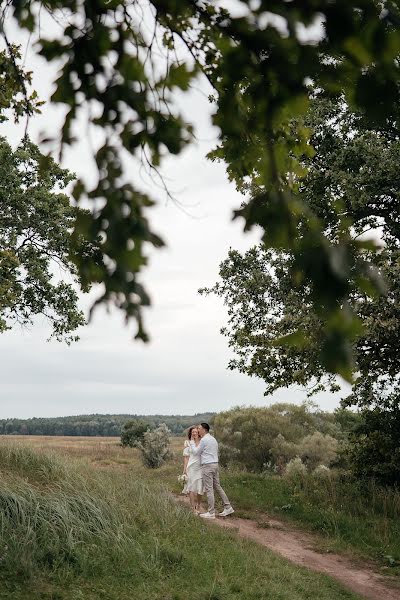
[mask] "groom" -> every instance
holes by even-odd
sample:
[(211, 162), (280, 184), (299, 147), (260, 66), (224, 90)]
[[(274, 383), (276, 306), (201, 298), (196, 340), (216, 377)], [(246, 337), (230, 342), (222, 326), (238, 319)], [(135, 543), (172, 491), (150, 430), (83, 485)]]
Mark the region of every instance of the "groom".
[(201, 438), (200, 443), (197, 448), (192, 450), (193, 454), (200, 455), (200, 459), (202, 471), (202, 477), (204, 490), (207, 496), (208, 506), (208, 511), (200, 514), (200, 517), (207, 519), (215, 519), (215, 505), (214, 490), (216, 490), (222, 500), (224, 505), (224, 509), (218, 516), (225, 517), (235, 512), (226, 494), (220, 484), (219, 477), (218, 450), (218, 442), (209, 432), (210, 426), (206, 423), (201, 423), (198, 427), (199, 434)]

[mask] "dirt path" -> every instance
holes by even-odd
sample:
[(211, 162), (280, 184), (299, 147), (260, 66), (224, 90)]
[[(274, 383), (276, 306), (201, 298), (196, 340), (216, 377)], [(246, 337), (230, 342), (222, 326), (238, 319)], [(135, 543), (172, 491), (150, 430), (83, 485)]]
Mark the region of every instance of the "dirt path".
[[(290, 528), (288, 524), (269, 518), (261, 528), (256, 521), (231, 517), (225, 519), (219, 518), (208, 522), (213, 525), (237, 531), (239, 536), (252, 540), (270, 549), (296, 564), (328, 575), (339, 581), (345, 586), (366, 599), (373, 600), (400, 600), (400, 588), (390, 587), (385, 578), (372, 570), (371, 566), (367, 564), (355, 565), (346, 557), (336, 554), (322, 554), (313, 549), (316, 544), (316, 539), (313, 535)], [(187, 502), (181, 496), (179, 501)]]

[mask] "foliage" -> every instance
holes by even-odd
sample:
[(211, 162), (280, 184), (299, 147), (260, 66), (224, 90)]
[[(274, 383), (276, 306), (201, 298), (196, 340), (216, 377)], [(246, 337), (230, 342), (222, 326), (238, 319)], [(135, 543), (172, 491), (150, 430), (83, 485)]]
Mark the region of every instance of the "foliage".
[(32, 73), (26, 71), (19, 66), (21, 59), (21, 53), (19, 48), (14, 45), (9, 45), (6, 51), (0, 52), (0, 123), (8, 120), (5, 112), (10, 110), (16, 122), (23, 116), (31, 116), (39, 112), (43, 102), (39, 100), (36, 92), (34, 91), (28, 94), (27, 89), (30, 85), (32, 80)]
[(147, 430), (143, 435), (143, 441), (138, 443), (137, 446), (141, 451), (143, 463), (146, 467), (153, 468), (160, 468), (170, 456), (170, 431), (164, 422), (158, 427), (151, 431)]
[[(372, 297), (367, 295), (368, 282), (354, 271), (353, 275), (364, 291), (353, 291), (350, 296), (350, 303), (362, 326), (352, 343), (357, 373), (350, 396), (343, 401), (343, 407), (354, 405), (372, 409), (371, 414), (357, 415), (347, 412), (337, 414), (338, 423), (343, 423), (350, 417), (354, 422), (346, 424), (354, 431), (347, 454), (354, 472), (361, 476), (376, 477), (384, 483), (398, 483), (399, 439), (396, 430), (400, 368), (398, 346), (400, 331), (400, 204), (400, 184), (398, 166), (400, 155), (399, 137), (389, 124), (371, 124), (363, 114), (350, 110), (342, 98), (334, 101), (317, 94), (305, 121), (313, 130), (311, 140), (316, 152), (307, 162), (308, 171), (298, 188), (304, 202), (323, 224), (326, 236), (334, 241), (342, 235), (344, 221), (351, 220), (354, 240), (372, 231), (375, 237), (380, 236), (383, 245), (379, 253), (368, 257), (386, 284), (386, 294)], [(220, 280), (210, 289), (201, 290), (222, 297), (228, 308), (228, 325), (222, 330), (235, 354), (228, 367), (265, 380), (267, 394), (292, 384), (308, 386), (310, 395), (325, 389), (338, 390), (337, 380), (330, 375), (320, 354), (324, 326), (320, 317), (313, 312), (313, 289), (305, 282), (299, 287), (294, 286), (292, 274), (296, 258), (293, 253), (272, 251), (260, 245), (243, 254), (232, 250), (220, 268)], [(295, 448), (277, 439), (275, 457), (280, 450), (283, 461), (295, 455)], [(291, 340), (289, 345), (278, 344), (277, 339)], [(337, 266), (343, 259), (338, 253)]]
[(304, 437), (298, 447), (298, 453), (309, 470), (314, 470), (319, 465), (329, 466), (334, 463), (337, 457), (338, 447), (338, 441), (330, 435), (325, 435), (318, 431), (317, 431), (312, 434)]
[[(44, 159), (38, 148), (26, 138), (14, 152), (4, 137), (0, 140), (0, 331), (10, 328), (15, 322), (21, 325), (31, 324), (36, 315), (44, 315), (52, 326), (52, 337), (70, 342), (78, 338), (72, 333), (86, 322), (83, 313), (78, 309), (76, 287), (82, 284), (71, 256), (77, 246), (72, 247), (72, 232), (76, 219), (85, 212), (71, 206), (68, 196), (63, 191), (73, 177), (71, 173), (62, 169), (51, 159)], [(80, 238), (80, 253), (96, 258), (96, 246)], [(57, 276), (56, 267), (63, 278)]]
[(307, 468), (300, 457), (296, 457), (291, 459), (286, 466), (284, 473), (284, 477), (288, 480), (293, 484), (298, 484), (304, 481), (307, 474)]
[(6, 419), (0, 420), (0, 435), (79, 436), (120, 436), (127, 421), (136, 420), (145, 422), (149, 428), (157, 428), (161, 423), (165, 423), (174, 435), (181, 435), (189, 426), (201, 422), (212, 422), (214, 413), (205, 413), (185, 416), (177, 415), (84, 415), (50, 418), (12, 419)]
[(250, 471), (259, 472), (268, 469), (282, 473), (287, 463), (296, 457), (300, 457), (312, 468), (321, 463), (330, 464), (337, 458), (338, 440), (325, 432), (328, 431), (339, 439), (347, 439), (347, 433), (335, 420), (335, 414), (324, 413), (306, 404), (299, 406), (282, 403), (263, 408), (249, 407), (238, 407), (216, 415), (214, 421), (214, 429), (221, 446), (221, 463), (231, 466), (237, 465)]
[(348, 448), (351, 467), (356, 476), (362, 478), (373, 478), (385, 485), (400, 485), (400, 408), (398, 400), (392, 406), (382, 407), (377, 406), (370, 410), (365, 410), (361, 413), (363, 419), (351, 438), (351, 443)]
[[(225, 160), (230, 178), (244, 191), (249, 177), (257, 184), (247, 203), (237, 214), (243, 217), (247, 229), (259, 224), (266, 245), (292, 252), (294, 260), (289, 269), (294, 282), (310, 285), (310, 303), (321, 319), (320, 360), (324, 368), (351, 378), (351, 338), (358, 324), (347, 302), (354, 290), (374, 287), (362, 251), (365, 244), (351, 237), (351, 219), (343, 222), (341, 234), (333, 241), (323, 234), (324, 224), (304, 201), (300, 189), (308, 168), (302, 159), (313, 155), (309, 129), (300, 121), (294, 126), (291, 118), (303, 116), (308, 106), (310, 80), (329, 95), (343, 91), (348, 102), (374, 120), (396, 128), (399, 92), (399, 35), (396, 3), (362, 0), (350, 3), (346, 0), (306, 0), (291, 2), (236, 2), (231, 12), (211, 1), (177, 0), (61, 2), (50, 0), (43, 5), (12, 0), (4, 8), (4, 18), (11, 12), (19, 25), (40, 38), (35, 47), (47, 61), (57, 60), (61, 65), (52, 102), (68, 106), (64, 123), (55, 139), (63, 145), (75, 142), (76, 125), (84, 106), (91, 126), (101, 129), (102, 141), (95, 155), (99, 181), (90, 189), (80, 180), (75, 187), (75, 197), (94, 200), (92, 214), (80, 217), (76, 231), (92, 241), (100, 237), (103, 260), (99, 263), (90, 256), (74, 255), (84, 283), (104, 282), (104, 294), (98, 301), (113, 301), (138, 323), (138, 337), (146, 339), (140, 308), (149, 304), (149, 297), (137, 277), (146, 261), (145, 246), (160, 246), (164, 243), (152, 230), (147, 219), (148, 210), (155, 200), (127, 180), (123, 165), (128, 155), (148, 166), (149, 172), (159, 176), (158, 168), (164, 156), (180, 153), (192, 137), (192, 127), (185, 122), (174, 102), (174, 92), (187, 92), (198, 73), (203, 73), (211, 86), (215, 108), (213, 122), (219, 129), (219, 143), (211, 158)], [(45, 10), (60, 27), (56, 35), (39, 26)], [(314, 40), (309, 38), (308, 27), (322, 24)], [(3, 27), (2, 34), (10, 47)]]
[[(353, 112), (340, 100), (334, 102), (317, 96), (305, 121), (313, 128), (312, 141), (317, 153), (307, 163), (308, 171), (299, 189), (303, 201), (324, 225), (325, 235), (334, 242), (342, 236), (344, 221), (351, 220), (354, 240), (369, 229), (381, 236), (386, 246), (377, 255), (369, 257), (380, 277), (386, 281), (386, 294), (371, 298), (365, 293), (368, 286), (366, 279), (353, 270), (354, 283), (364, 286), (364, 292), (352, 291), (349, 303), (363, 326), (352, 343), (357, 375), (349, 405), (377, 401), (391, 388), (398, 386), (399, 356), (397, 349), (399, 333), (400, 279), (399, 243), (400, 185), (398, 166), (400, 155), (400, 141), (389, 126), (373, 126), (359, 113)], [(223, 299), (228, 311), (228, 324), (222, 330), (235, 354), (228, 367), (265, 380), (267, 394), (291, 384), (309, 386), (311, 394), (326, 388), (337, 390), (337, 380), (330, 375), (320, 354), (324, 326), (322, 320), (313, 310), (313, 290), (305, 280), (300, 287), (295, 285), (292, 276), (296, 258), (293, 253), (277, 252), (259, 245), (242, 254), (232, 249), (220, 268), (220, 280), (211, 288), (200, 292), (217, 294)], [(342, 258), (339, 249), (334, 263), (340, 271)], [(288, 344), (276, 343), (285, 338)]]
[(145, 432), (149, 429), (149, 424), (144, 421), (140, 419), (134, 419), (126, 422), (123, 426), (121, 436), (121, 442), (122, 446), (127, 447), (136, 447), (143, 441)]
[(323, 464), (319, 464), (314, 470), (312, 474), (318, 479), (322, 480), (326, 480), (330, 478), (332, 474), (330, 468)]
[(275, 469), (279, 474), (282, 474), (287, 464), (298, 455), (298, 446), (295, 442), (291, 441), (287, 441), (283, 434), (279, 433), (272, 443), (271, 449), (271, 453)]

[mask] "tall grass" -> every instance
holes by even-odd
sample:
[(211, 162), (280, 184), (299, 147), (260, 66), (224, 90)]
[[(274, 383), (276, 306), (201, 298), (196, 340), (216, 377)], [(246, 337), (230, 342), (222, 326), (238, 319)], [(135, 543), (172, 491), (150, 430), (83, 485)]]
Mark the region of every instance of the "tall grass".
[(355, 596), (330, 579), (290, 564), (256, 545), (239, 539), (232, 533), (209, 527), (173, 501), (168, 493), (160, 486), (139, 480), (133, 468), (92, 469), (89, 464), (39, 453), (33, 456), (30, 448), (13, 448), (0, 445), (0, 597), (15, 600), (69, 600), (73, 599), (146, 600), (255, 600), (259, 598), (301, 600), (315, 597), (324, 600), (354, 600)]
[(8, 473), (16, 474), (31, 480), (47, 482), (54, 481), (65, 476), (65, 466), (63, 461), (54, 453), (40, 453), (28, 447), (11, 442), (11, 443), (0, 445), (0, 471)]
[(333, 549), (355, 551), (364, 556), (379, 560), (391, 566), (400, 565), (400, 490), (383, 488), (373, 481), (361, 482), (341, 474), (319, 479), (310, 475), (294, 483), (273, 475), (253, 475), (246, 473), (231, 473), (226, 476), (226, 488), (239, 509), (250, 515), (257, 515), (260, 511), (290, 519), (324, 535), (327, 547)]

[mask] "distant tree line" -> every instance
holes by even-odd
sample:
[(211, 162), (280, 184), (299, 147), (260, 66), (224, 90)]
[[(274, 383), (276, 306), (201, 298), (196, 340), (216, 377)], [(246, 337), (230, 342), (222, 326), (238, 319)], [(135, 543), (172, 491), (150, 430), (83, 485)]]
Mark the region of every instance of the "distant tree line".
[(193, 415), (131, 415), (127, 414), (119, 415), (104, 415), (100, 414), (71, 416), (51, 418), (11, 419), (0, 420), (0, 435), (32, 435), (77, 436), (120, 436), (125, 423), (133, 419), (141, 419), (153, 429), (165, 423), (173, 435), (181, 435), (190, 425), (203, 421), (211, 422), (215, 413), (202, 413)]

